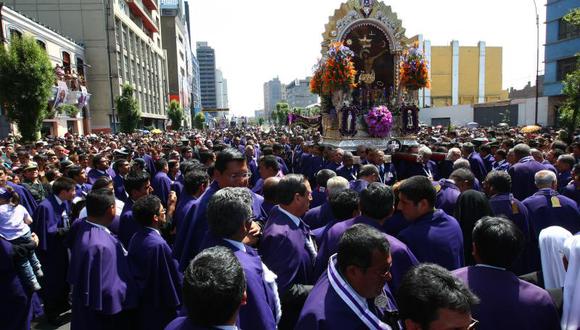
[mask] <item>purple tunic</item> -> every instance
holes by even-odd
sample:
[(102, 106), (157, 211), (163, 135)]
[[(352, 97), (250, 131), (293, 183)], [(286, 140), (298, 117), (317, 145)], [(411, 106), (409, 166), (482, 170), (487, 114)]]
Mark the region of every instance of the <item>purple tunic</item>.
[(161, 201), (164, 207), (167, 207), (168, 198), (171, 190), (171, 184), (172, 182), (167, 173), (161, 171), (156, 173), (151, 183), (152, 188), (153, 186), (153, 192)]
[(117, 239), (104, 229), (88, 222), (82, 221), (77, 233), (71, 255), (71, 264), (68, 276), (68, 281), (73, 287), (72, 301), (73, 303), (71, 329), (122, 329), (129, 327), (123, 311), (135, 307), (137, 302), (136, 287), (129, 270), (128, 262), (123, 247)]
[(139, 306), (137, 312), (138, 329), (148, 330), (161, 329), (177, 316), (177, 310), (181, 303), (182, 274), (178, 270), (178, 264), (173, 258), (170, 248), (160, 234), (153, 229), (143, 227), (133, 237), (129, 245), (128, 254), (129, 269), (139, 288)]
[(388, 234), (396, 237), (401, 231), (409, 226), (410, 222), (406, 220), (400, 211), (395, 210), (392, 216), (386, 219), (383, 224), (383, 231)]
[(13, 330), (30, 329), (30, 324), (32, 317), (32, 296), (22, 284), (14, 265), (12, 244), (0, 237), (0, 297), (0, 317), (2, 329)]
[(219, 328), (211, 327), (205, 327), (194, 325), (192, 321), (189, 318), (185, 317), (178, 317), (165, 327), (165, 330), (204, 330), (217, 329)]
[(417, 219), (413, 222), (405, 229), (400, 232), (399, 239), (407, 245), (420, 262), (430, 262), (438, 264), (450, 270), (453, 270), (463, 266), (464, 261), (463, 240), (462, 230), (456, 219), (441, 210), (436, 210)]
[(129, 198), (124, 186), (124, 178), (120, 175), (116, 175), (113, 179), (114, 191), (115, 197), (119, 200), (126, 202)]
[(353, 181), (357, 179), (358, 170), (358, 166), (356, 165), (351, 166), (350, 168), (343, 165), (336, 169), (336, 173), (337, 175), (342, 177), (349, 181)]
[(24, 187), (20, 185), (17, 185), (13, 183), (8, 181), (6, 184), (14, 189), (15, 192), (17, 192), (20, 198), (20, 204), (27, 209), (28, 213), (32, 215), (36, 209), (38, 205), (36, 201), (29, 190)]
[(281, 211), (279, 206), (274, 207), (266, 225), (260, 245), (260, 250), (263, 262), (278, 276), (277, 282), (279, 291), (281, 295), (294, 284), (310, 284), (313, 282), (312, 275), (314, 260), (308, 251), (306, 245), (306, 238), (309, 234), (309, 230), (305, 224), (301, 221), (298, 227), (286, 214)]
[(132, 211), (133, 201), (129, 199), (123, 208), (119, 222), (118, 237), (121, 242), (127, 248), (132, 237), (141, 227), (138, 223), (134, 220)]
[(175, 212), (173, 216), (173, 225), (176, 229), (176, 233), (182, 230), (184, 219), (187, 213), (195, 202), (197, 198), (191, 195), (185, 193), (181, 195), (176, 206)]
[(480, 182), (484, 181), (487, 174), (486, 166), (485, 165), (483, 160), (479, 154), (475, 152), (473, 152), (467, 158), (470, 164), (471, 171), (472, 171), (474, 175)]
[(315, 208), (323, 204), (327, 201), (328, 196), (327, 198), (326, 188), (322, 187), (317, 187), (312, 193), (312, 200), (310, 203), (310, 209)]
[(577, 204), (580, 209), (580, 185), (573, 182), (573, 183), (570, 184), (563, 188), (562, 193), (565, 196), (577, 202)]
[(75, 196), (78, 197), (84, 198), (89, 193), (93, 186), (87, 183), (83, 183), (85, 184), (77, 184), (75, 187)]
[(326, 225), (335, 221), (334, 214), (333, 216), (332, 210), (328, 201), (321, 205), (311, 209), (307, 212), (303, 218), (303, 220), (312, 230), (320, 228)]
[(392, 278), (388, 285), (393, 289), (397, 288), (404, 275), (410, 268), (419, 263), (417, 259), (405, 244), (396, 238), (387, 234), (377, 221), (362, 215), (355, 218), (337, 223), (330, 228), (325, 236), (322, 240), (317, 257), (315, 269), (315, 275), (317, 279), (327, 270), (329, 257), (338, 251), (338, 244), (341, 237), (344, 232), (355, 224), (365, 224), (385, 233), (390, 245), (390, 251), (393, 262), (391, 270)]
[(472, 309), (472, 314), (474, 318), (480, 321), (476, 329), (560, 329), (559, 316), (555, 306), (548, 292), (532, 284), (519, 279), (512, 272), (483, 266), (470, 266), (453, 271), (454, 275), (464, 282), (481, 300), (480, 304)]
[(364, 190), (365, 190), (369, 183), (368, 181), (362, 179), (358, 179), (349, 183), (350, 189), (351, 189), (359, 193), (359, 194)]
[[(551, 189), (542, 189), (530, 197), (525, 199), (523, 203), (528, 209), (530, 216), (530, 226), (532, 235), (532, 239), (537, 241), (540, 231), (550, 226), (560, 226), (573, 233), (580, 231), (580, 212), (576, 202), (565, 196), (559, 194), (555, 191)], [(560, 206), (555, 206), (552, 201), (552, 198), (557, 198)]]
[(545, 169), (544, 165), (536, 161), (530, 156), (523, 158), (517, 163), (510, 167), (508, 171), (512, 179), (512, 191), (515, 198), (521, 201), (534, 194), (538, 190), (535, 184), (534, 177), (537, 172)]
[(437, 192), (436, 199), (435, 208), (443, 210), (447, 214), (451, 216), (453, 215), (456, 203), (461, 192), (452, 180), (446, 179), (441, 180), (433, 183), (434, 187), (435, 187)]
[(111, 178), (111, 177), (106, 171), (102, 171), (92, 168), (88, 173), (88, 182), (92, 185), (95, 183), (98, 178), (103, 177), (107, 177)]

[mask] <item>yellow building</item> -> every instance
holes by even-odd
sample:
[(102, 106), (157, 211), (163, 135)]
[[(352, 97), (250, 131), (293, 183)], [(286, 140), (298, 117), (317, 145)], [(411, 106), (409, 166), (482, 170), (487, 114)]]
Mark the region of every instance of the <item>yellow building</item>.
[(431, 89), (421, 90), (419, 94), (419, 104), (423, 107), (436, 107), (482, 103), (508, 99), (508, 91), (502, 89), (502, 47), (487, 47), (484, 41), (480, 41), (477, 46), (459, 46), (458, 41), (452, 41), (449, 46), (431, 46), (430, 41), (424, 40), (420, 34), (416, 38), (430, 63)]

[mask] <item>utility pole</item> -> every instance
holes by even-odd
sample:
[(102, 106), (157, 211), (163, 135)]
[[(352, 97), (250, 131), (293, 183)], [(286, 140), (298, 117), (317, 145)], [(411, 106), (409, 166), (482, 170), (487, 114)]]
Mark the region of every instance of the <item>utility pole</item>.
[(535, 0), (533, 0), (535, 8), (536, 15), (537, 41), (537, 48), (536, 75), (536, 81), (535, 102), (535, 124), (538, 125), (538, 107), (539, 87), (539, 53), (540, 55), (539, 34), (540, 28), (539, 21), (539, 17), (537, 5)]

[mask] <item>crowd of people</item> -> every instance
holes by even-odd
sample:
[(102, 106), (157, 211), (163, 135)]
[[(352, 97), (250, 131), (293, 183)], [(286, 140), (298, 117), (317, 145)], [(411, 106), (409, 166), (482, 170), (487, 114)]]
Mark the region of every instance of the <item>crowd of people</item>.
[(580, 138), (549, 130), (527, 135), (514, 128), (445, 129), (440, 127), (423, 128), (414, 143), (390, 144), (386, 151), (365, 144), (350, 152), (326, 144), (318, 131), (285, 127), (257, 127), (247, 125), (218, 130), (127, 134), (70, 135), (23, 144), (9, 138), (0, 142), (0, 329), (29, 329), (33, 319), (44, 319), (55, 326), (64, 323), (69, 310), (71, 329), (566, 329), (580, 329)]

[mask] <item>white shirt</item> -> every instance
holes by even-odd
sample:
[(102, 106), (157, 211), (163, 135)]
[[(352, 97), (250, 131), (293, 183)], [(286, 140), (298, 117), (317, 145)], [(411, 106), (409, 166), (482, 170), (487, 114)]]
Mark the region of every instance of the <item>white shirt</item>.
[(15, 206), (9, 203), (7, 204), (0, 205), (0, 235), (7, 240), (13, 240), (22, 236), (29, 232), (30, 230), (29, 226), (23, 220), (30, 217), (30, 216), (26, 209), (21, 205)]

